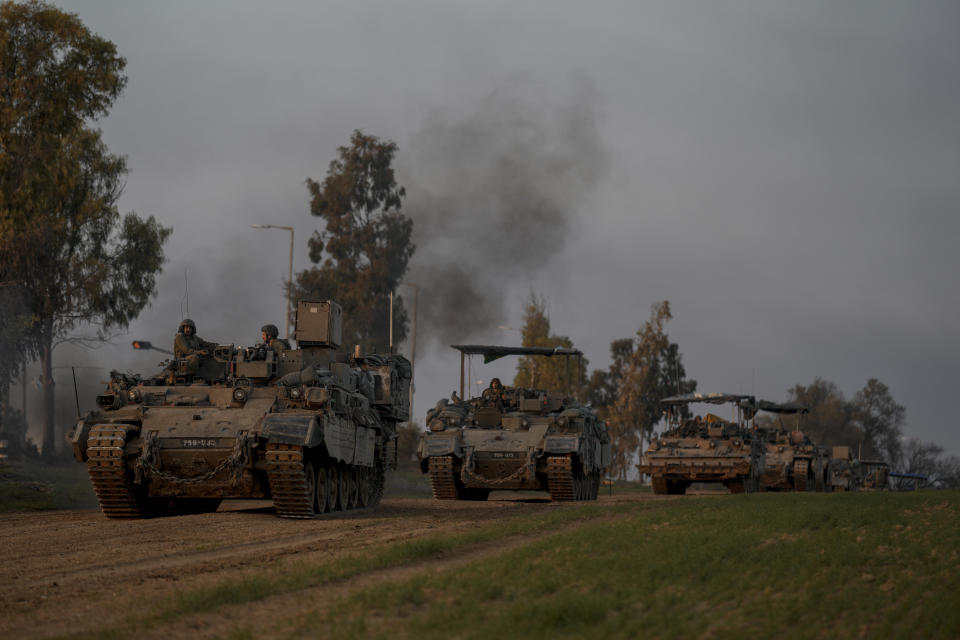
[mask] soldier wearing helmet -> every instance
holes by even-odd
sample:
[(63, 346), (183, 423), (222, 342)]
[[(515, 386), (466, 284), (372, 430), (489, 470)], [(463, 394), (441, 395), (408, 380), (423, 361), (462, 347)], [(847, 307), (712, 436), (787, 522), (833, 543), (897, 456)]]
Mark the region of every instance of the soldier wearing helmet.
[(279, 331), (276, 325), (268, 324), (261, 327), (261, 333), (262, 343), (267, 347), (273, 350), (278, 355), (284, 351), (290, 349), (290, 346), (286, 339), (279, 338)]
[(200, 369), (201, 358), (212, 356), (215, 343), (205, 341), (196, 335), (196, 325), (191, 319), (187, 318), (180, 323), (174, 342), (174, 358), (188, 360), (188, 371), (192, 374), (196, 374)]
[(484, 405), (498, 408), (502, 410), (504, 405), (504, 400), (503, 396), (504, 388), (499, 378), (496, 377), (491, 379), (489, 387), (482, 392), (482, 398)]

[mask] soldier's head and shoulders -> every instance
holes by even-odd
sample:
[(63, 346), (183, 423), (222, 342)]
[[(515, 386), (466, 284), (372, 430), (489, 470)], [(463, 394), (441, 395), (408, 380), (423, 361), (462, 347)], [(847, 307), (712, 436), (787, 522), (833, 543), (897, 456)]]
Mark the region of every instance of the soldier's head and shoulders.
[(289, 342), (285, 339), (279, 337), (279, 331), (277, 326), (272, 324), (266, 324), (261, 329), (261, 334), (262, 344), (273, 350), (278, 354), (291, 348)]

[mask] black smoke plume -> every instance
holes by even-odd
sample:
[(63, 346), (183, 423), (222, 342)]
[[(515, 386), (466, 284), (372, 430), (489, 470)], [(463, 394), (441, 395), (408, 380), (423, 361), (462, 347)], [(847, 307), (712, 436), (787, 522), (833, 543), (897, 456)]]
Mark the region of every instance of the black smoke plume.
[(569, 242), (577, 217), (588, 213), (582, 208), (605, 172), (609, 158), (600, 136), (594, 86), (582, 77), (574, 82), (569, 96), (559, 100), (546, 94), (532, 95), (523, 79), (515, 79), (486, 97), (465, 115), (439, 110), (432, 112), (409, 144), (403, 165), (409, 196), (404, 208), (414, 221), (416, 250), (407, 278), (421, 287), (418, 334), (426, 341), (447, 344), (463, 340), (507, 322), (508, 297), (530, 289), (539, 274), (550, 267)]

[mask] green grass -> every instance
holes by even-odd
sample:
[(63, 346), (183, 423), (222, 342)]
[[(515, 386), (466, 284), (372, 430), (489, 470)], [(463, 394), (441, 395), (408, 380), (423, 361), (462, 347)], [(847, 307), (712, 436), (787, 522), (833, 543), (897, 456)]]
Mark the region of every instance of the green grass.
[(675, 500), (657, 503), (657, 509), (642, 509), (614, 523), (592, 523), (458, 569), (369, 588), (306, 617), (285, 633), (304, 638), (320, 627), (328, 637), (550, 637), (772, 637), (956, 637), (960, 632), (956, 579), (960, 565), (960, 491), (903, 494), (767, 495)]
[(58, 460), (49, 462), (37, 460), (9, 461), (0, 464), (0, 513), (71, 508), (96, 508), (97, 504), (95, 495), (87, 475), (86, 466), (70, 460)]
[[(155, 605), (146, 613), (128, 618), (122, 626), (93, 632), (61, 636), (65, 638), (124, 638), (135, 632), (173, 622), (189, 615), (213, 611), (225, 606), (254, 602), (271, 596), (303, 590), (364, 573), (403, 565), (440, 556), (469, 546), (498, 540), (518, 535), (549, 531), (566, 522), (592, 520), (614, 511), (623, 511), (625, 507), (604, 508), (594, 504), (584, 507), (552, 509), (536, 516), (510, 518), (497, 524), (450, 536), (436, 535), (371, 548), (361, 553), (341, 557), (327, 562), (305, 563), (301, 560), (292, 560), (253, 574), (223, 580), (211, 586), (189, 589)], [(242, 626), (235, 631), (235, 637), (242, 637), (250, 631)]]

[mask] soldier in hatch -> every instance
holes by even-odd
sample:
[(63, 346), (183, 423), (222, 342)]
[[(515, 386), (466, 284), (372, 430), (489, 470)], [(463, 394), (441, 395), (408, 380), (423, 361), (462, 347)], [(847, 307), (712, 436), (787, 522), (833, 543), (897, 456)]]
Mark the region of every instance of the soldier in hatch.
[(504, 405), (503, 396), (504, 388), (499, 378), (491, 378), (490, 386), (482, 392), (482, 399), (485, 405), (497, 407), (502, 410)]
[(282, 352), (290, 349), (290, 343), (285, 339), (278, 338), (279, 330), (274, 324), (268, 324), (261, 327), (261, 334), (262, 342), (266, 347), (271, 349), (279, 356)]
[(199, 370), (202, 358), (212, 357), (214, 348), (218, 345), (203, 340), (196, 335), (196, 325), (191, 319), (187, 318), (180, 323), (174, 342), (174, 355), (176, 359), (186, 359), (189, 374), (196, 374)]

